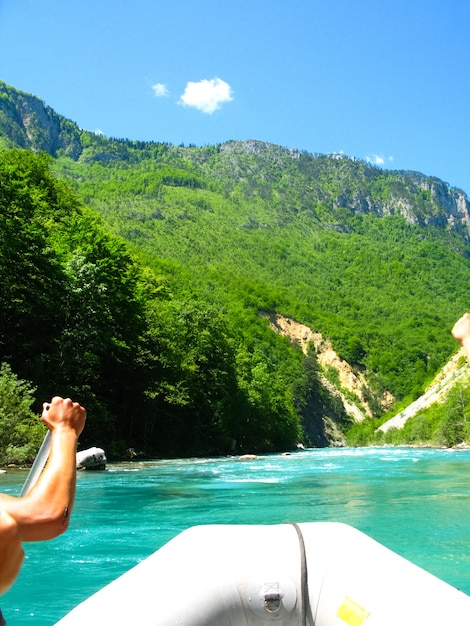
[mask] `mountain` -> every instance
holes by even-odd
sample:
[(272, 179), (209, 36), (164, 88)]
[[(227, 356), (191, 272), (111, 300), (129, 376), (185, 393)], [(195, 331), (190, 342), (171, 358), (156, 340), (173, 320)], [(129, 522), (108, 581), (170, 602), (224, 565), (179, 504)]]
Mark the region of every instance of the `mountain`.
[[(416, 172), (383, 170), (353, 157), (313, 154), (253, 140), (227, 142), (219, 145), (200, 147), (107, 138), (78, 128), (37, 98), (0, 82), (0, 146), (51, 154), (54, 173), (69, 184), (84, 203), (100, 216), (109, 232), (125, 241), (132, 254), (154, 275), (169, 298), (179, 302), (191, 297), (220, 311), (252, 359), (254, 353), (270, 376), (279, 375), (281, 385), (296, 390), (289, 345), (300, 347), (299, 339), (280, 332), (273, 319), (290, 319), (313, 334), (305, 352), (322, 385), (306, 395), (294, 390), (293, 406), (316, 443), (338, 440), (330, 427), (335, 418), (341, 429), (348, 429), (348, 402), (373, 421), (388, 411), (415, 400), (456, 350), (449, 330), (468, 305), (470, 238), (469, 201), (464, 191), (450, 187), (440, 179)], [(355, 392), (348, 388), (336, 363), (347, 363), (360, 383)], [(322, 361), (326, 342), (340, 361)], [(276, 330), (277, 339), (268, 338), (268, 329)]]
[[(355, 214), (402, 215), (408, 223), (451, 229), (468, 238), (470, 231), (470, 204), (467, 196), (461, 189), (451, 188), (440, 179), (415, 172), (384, 171), (356, 159), (337, 154), (332, 156), (314, 155), (258, 141), (231, 141), (216, 147), (198, 150), (172, 148), (168, 145), (107, 139), (93, 133), (79, 129), (77, 125), (59, 115), (37, 97), (19, 91), (0, 81), (0, 139), (4, 147), (22, 147), (38, 152), (44, 151), (54, 157), (67, 156), (76, 161), (112, 162), (118, 160), (129, 162), (155, 154), (167, 153), (162, 162), (188, 161), (182, 166), (192, 166), (220, 181), (224, 187), (239, 185), (248, 195), (250, 185), (259, 194), (274, 182), (288, 184), (295, 181), (299, 187), (299, 197), (310, 205), (317, 203), (331, 203), (335, 209), (344, 209)], [(216, 151), (218, 155), (216, 173), (211, 167), (211, 158)]]

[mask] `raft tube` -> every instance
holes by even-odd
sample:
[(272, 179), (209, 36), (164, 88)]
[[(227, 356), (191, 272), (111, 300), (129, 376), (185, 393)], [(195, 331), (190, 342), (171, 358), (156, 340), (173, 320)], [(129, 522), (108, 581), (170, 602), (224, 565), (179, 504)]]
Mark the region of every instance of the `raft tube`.
[(117, 626), (265, 626), (270, 623), (280, 626), (468, 626), (470, 622), (470, 597), (403, 558), (356, 529), (341, 523), (316, 522), (267, 526), (211, 525), (193, 527), (183, 532), (142, 562), (83, 602), (58, 622), (57, 626), (82, 626), (95, 623)]

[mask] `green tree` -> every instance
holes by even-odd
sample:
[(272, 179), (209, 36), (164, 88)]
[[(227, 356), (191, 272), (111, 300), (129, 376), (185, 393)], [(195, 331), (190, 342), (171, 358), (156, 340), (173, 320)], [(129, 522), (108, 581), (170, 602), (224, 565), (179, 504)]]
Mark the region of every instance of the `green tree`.
[(237, 451), (242, 452), (277, 451), (294, 449), (295, 445), (302, 437), (299, 421), (293, 407), (291, 395), (285, 380), (260, 350), (256, 348), (252, 353), (243, 348), (238, 351), (237, 360), (238, 383), (241, 394), (236, 420), (231, 431)]
[(468, 419), (470, 416), (470, 391), (461, 385), (456, 385), (449, 394), (445, 403), (445, 411), (438, 427), (436, 435), (441, 442), (448, 447), (452, 447), (464, 442), (468, 434)]
[(7, 358), (18, 372), (29, 379), (37, 379), (47, 365), (47, 357), (61, 324), (64, 287), (64, 276), (58, 259), (48, 241), (47, 227), (42, 218), (49, 202), (54, 197), (53, 178), (49, 172), (50, 159), (45, 156), (39, 157), (28, 152), (15, 150), (0, 155), (0, 358)]
[(230, 436), (228, 425), (233, 411), (233, 399), (237, 391), (233, 338), (230, 334), (226, 318), (209, 305), (193, 301), (164, 300), (151, 303), (149, 307), (149, 327), (145, 341), (144, 368), (147, 373), (148, 386), (146, 393), (148, 401), (144, 411), (146, 416), (143, 437), (148, 446), (172, 454), (211, 454), (228, 451)]
[(20, 379), (13, 373), (10, 365), (4, 362), (0, 366), (0, 464), (19, 463), (31, 462), (35, 456), (46, 431), (46, 427), (33, 412), (31, 407), (34, 401), (35, 388), (28, 382)]

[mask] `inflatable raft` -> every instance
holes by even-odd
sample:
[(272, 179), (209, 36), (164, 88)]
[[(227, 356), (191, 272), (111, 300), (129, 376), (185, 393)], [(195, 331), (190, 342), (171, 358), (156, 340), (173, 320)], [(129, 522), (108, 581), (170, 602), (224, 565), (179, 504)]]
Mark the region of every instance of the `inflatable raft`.
[(57, 626), (80, 626), (97, 623), (108, 626), (265, 626), (269, 623), (286, 626), (470, 626), (470, 597), (406, 560), (357, 530), (344, 524), (319, 522), (265, 526), (214, 525), (193, 527), (183, 532), (148, 558), (72, 610)]

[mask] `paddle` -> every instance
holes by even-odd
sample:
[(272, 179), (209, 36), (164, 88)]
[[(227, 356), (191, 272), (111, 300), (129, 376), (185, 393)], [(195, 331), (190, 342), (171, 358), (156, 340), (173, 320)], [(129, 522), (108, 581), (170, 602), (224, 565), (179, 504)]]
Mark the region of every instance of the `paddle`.
[(20, 497), (24, 496), (27, 494), (37, 481), (47, 461), (49, 455), (51, 444), (51, 431), (48, 430), (40, 447), (37, 455), (27, 477), (20, 494)]

